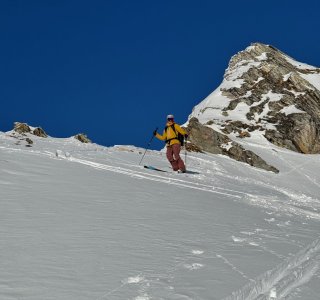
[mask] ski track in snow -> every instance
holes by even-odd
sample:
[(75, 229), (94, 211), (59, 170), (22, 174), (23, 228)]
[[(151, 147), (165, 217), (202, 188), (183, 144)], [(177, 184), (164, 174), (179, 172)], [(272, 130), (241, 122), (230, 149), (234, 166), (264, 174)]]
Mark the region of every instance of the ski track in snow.
[[(70, 157), (65, 159), (75, 162), (90, 166), (95, 168), (122, 174), (141, 179), (145, 179), (192, 189), (204, 191), (239, 199), (246, 199), (252, 204), (279, 211), (279, 210), (309, 218), (320, 219), (320, 213), (299, 207), (301, 204), (301, 195), (291, 194), (287, 191), (285, 189), (272, 186), (273, 189), (277, 190), (282, 194), (288, 195), (291, 200), (290, 204), (287, 203), (283, 204), (283, 200), (275, 197), (269, 198), (271, 197), (264, 198), (259, 195), (253, 195), (249, 193), (218, 187), (211, 185), (193, 182), (188, 180), (184, 180), (170, 177), (169, 174), (165, 176), (151, 173), (156, 171), (143, 172), (121, 167), (117, 167), (109, 165), (94, 162), (82, 159)], [(315, 198), (312, 203), (320, 208), (320, 202)], [(266, 186), (270, 189), (270, 185), (256, 181), (257, 184)], [(140, 167), (134, 165), (131, 167)]]
[(240, 270), (226, 258), (222, 255), (220, 254), (216, 254), (216, 257), (220, 259), (233, 270), (239, 274), (245, 279), (250, 281), (254, 281), (254, 280), (248, 277), (245, 273)]
[[(156, 171), (150, 171), (150, 173), (145, 172), (137, 171), (120, 167), (116, 167), (109, 165), (103, 164), (81, 159), (75, 158), (68, 159), (72, 162), (75, 162), (90, 166), (94, 168), (122, 174), (141, 179), (145, 179), (153, 181), (161, 182), (182, 187), (198, 190), (209, 192), (239, 199), (243, 197), (233, 194), (229, 192), (234, 192), (240, 194), (244, 194), (241, 192), (231, 190), (227, 190), (222, 188), (216, 188), (212, 186), (202, 184), (180, 179), (172, 178), (173, 177), (163, 176), (151, 173)], [(218, 189), (222, 191), (216, 191), (215, 189)], [(224, 193), (223, 190), (229, 191)]]
[(271, 290), (276, 291), (278, 295), (276, 299), (281, 299), (290, 294), (293, 290), (307, 282), (308, 282), (319, 269), (320, 263), (320, 240), (315, 240), (315, 241), (293, 256), (283, 262), (273, 269), (266, 272), (246, 285), (223, 300), (268, 300)]

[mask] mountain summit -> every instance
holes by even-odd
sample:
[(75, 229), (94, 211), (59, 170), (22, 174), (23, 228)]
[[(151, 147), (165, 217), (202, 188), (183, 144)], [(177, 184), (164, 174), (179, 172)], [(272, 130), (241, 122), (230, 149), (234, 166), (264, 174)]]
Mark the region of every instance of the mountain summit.
[[(255, 43), (231, 58), (222, 83), (215, 91), (194, 108), (189, 118), (188, 125), (191, 132), (190, 138), (192, 142), (204, 151), (226, 154), (230, 156), (239, 145), (245, 146), (243, 141), (252, 142), (258, 138), (260, 143), (268, 141), (277, 146), (283, 147), (301, 153), (320, 153), (320, 69), (297, 61), (272, 46), (259, 43)], [(239, 160), (245, 161), (255, 166), (247, 157), (233, 157)], [(210, 134), (216, 135), (216, 139), (208, 141), (208, 130), (211, 129)], [(203, 126), (209, 129), (199, 130)], [(200, 134), (204, 130), (206, 134)]]

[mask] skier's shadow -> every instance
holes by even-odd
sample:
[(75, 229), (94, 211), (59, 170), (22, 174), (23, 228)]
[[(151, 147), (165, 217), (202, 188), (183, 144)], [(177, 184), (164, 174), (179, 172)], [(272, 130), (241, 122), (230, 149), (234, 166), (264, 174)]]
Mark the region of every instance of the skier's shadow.
[(187, 174), (200, 174), (200, 173), (195, 171), (191, 171), (187, 170), (186, 173)]

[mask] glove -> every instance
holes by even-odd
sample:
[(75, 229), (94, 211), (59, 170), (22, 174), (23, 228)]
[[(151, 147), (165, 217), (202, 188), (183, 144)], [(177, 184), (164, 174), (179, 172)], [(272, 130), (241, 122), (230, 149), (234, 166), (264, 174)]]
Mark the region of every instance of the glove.
[(153, 132), (154, 137), (155, 135), (156, 137), (157, 132), (155, 129)]
[(185, 134), (184, 137), (186, 139), (188, 139), (188, 134)]

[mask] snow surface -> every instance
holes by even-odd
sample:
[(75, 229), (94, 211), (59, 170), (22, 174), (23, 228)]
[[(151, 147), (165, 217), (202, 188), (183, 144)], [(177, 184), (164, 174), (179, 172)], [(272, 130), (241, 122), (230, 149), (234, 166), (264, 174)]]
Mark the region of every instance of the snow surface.
[(315, 87), (316, 89), (320, 91), (320, 74), (301, 74), (300, 72), (300, 76), (302, 77)]
[(278, 148), (255, 136), (246, 145), (281, 170), (279, 174), (263, 171), (223, 156), (188, 153), (186, 160), (187, 167), (195, 174), (175, 174), (169, 170), (164, 151), (148, 151), (143, 162), (170, 171), (166, 174), (149, 170), (138, 165), (144, 150), (131, 146), (104, 147), (94, 144), (82, 144), (74, 139), (39, 138), (29, 135), (35, 141), (32, 147), (25, 147), (25, 142), (12, 137), (7, 133), (0, 133), (0, 199), (1, 203), (0, 218), (0, 299), (47, 300), (80, 300), (131, 299), (138, 300), (161, 299), (177, 300), (194, 299), (274, 299), (297, 299), (312, 300), (319, 299), (320, 223), (319, 178), (320, 156), (299, 154)]
[[(254, 103), (250, 106), (243, 102), (238, 103), (238, 105), (232, 110), (228, 110), (226, 115), (223, 114), (223, 109), (227, 108), (231, 100), (227, 97), (223, 95), (221, 89), (226, 88), (226, 80), (224, 80), (222, 84), (212, 93), (199, 104), (195, 106), (192, 113), (188, 118), (195, 117), (203, 124), (207, 124), (207, 122), (211, 122), (207, 125), (217, 131), (221, 132), (221, 126), (225, 125), (225, 122), (229, 120), (236, 121), (241, 121), (242, 123), (255, 125), (258, 120), (266, 117), (270, 110), (268, 103), (265, 104), (263, 111), (259, 114), (255, 112), (254, 120), (248, 120), (247, 115), (250, 111), (250, 108), (260, 105), (263, 102), (267, 100), (270, 102), (276, 102), (281, 100), (284, 94), (273, 93), (275, 92), (270, 91), (267, 93), (262, 95), (260, 101)], [(268, 122), (263, 122), (266, 129), (276, 129), (274, 125)], [(248, 91), (244, 97), (250, 96), (251, 91)], [(301, 94), (295, 93), (296, 97)], [(213, 120), (215, 122), (211, 124)], [(187, 123), (183, 125), (187, 126)], [(290, 110), (288, 108), (288, 113)], [(297, 110), (294, 112), (298, 112)]]
[(272, 102), (276, 102), (281, 100), (283, 96), (283, 94), (273, 93), (275, 92), (269, 91), (268, 93), (260, 95), (262, 96), (261, 100), (264, 101), (268, 99)]
[[(222, 110), (228, 106), (230, 102), (230, 99), (222, 94), (221, 88), (224, 86), (225, 80), (220, 86), (199, 104), (195, 106), (190, 117), (194, 117), (198, 118), (200, 122), (204, 124), (210, 121), (215, 120), (215, 124), (212, 124), (215, 130), (220, 131), (219, 123), (221, 123), (229, 118), (222, 115)], [(188, 123), (184, 124), (185, 125)]]
[(263, 61), (268, 59), (267, 54), (265, 51), (264, 53), (263, 53), (259, 56), (255, 57), (260, 61)]
[(299, 62), (287, 55), (283, 54), (283, 56), (288, 62), (294, 66), (299, 69), (305, 70), (306, 69), (312, 70), (316, 70), (317, 68), (313, 66), (300, 62)]
[(305, 112), (299, 109), (294, 105), (290, 105), (285, 107), (281, 110), (280, 111), (280, 112), (285, 114), (286, 116), (291, 114), (298, 113), (305, 113)]
[(287, 81), (290, 77), (292, 74), (292, 72), (289, 72), (289, 73), (283, 76), (283, 81)]
[(227, 69), (226, 74), (226, 80), (231, 82), (233, 81), (237, 81), (242, 80), (243, 83), (243, 81), (244, 80), (240, 79), (243, 74), (247, 72), (253, 67), (258, 67), (261, 65), (261, 61), (265, 60), (266, 56), (262, 55), (259, 57), (256, 58), (260, 60), (258, 61), (250, 60), (246, 60), (238, 62), (232, 69)]

